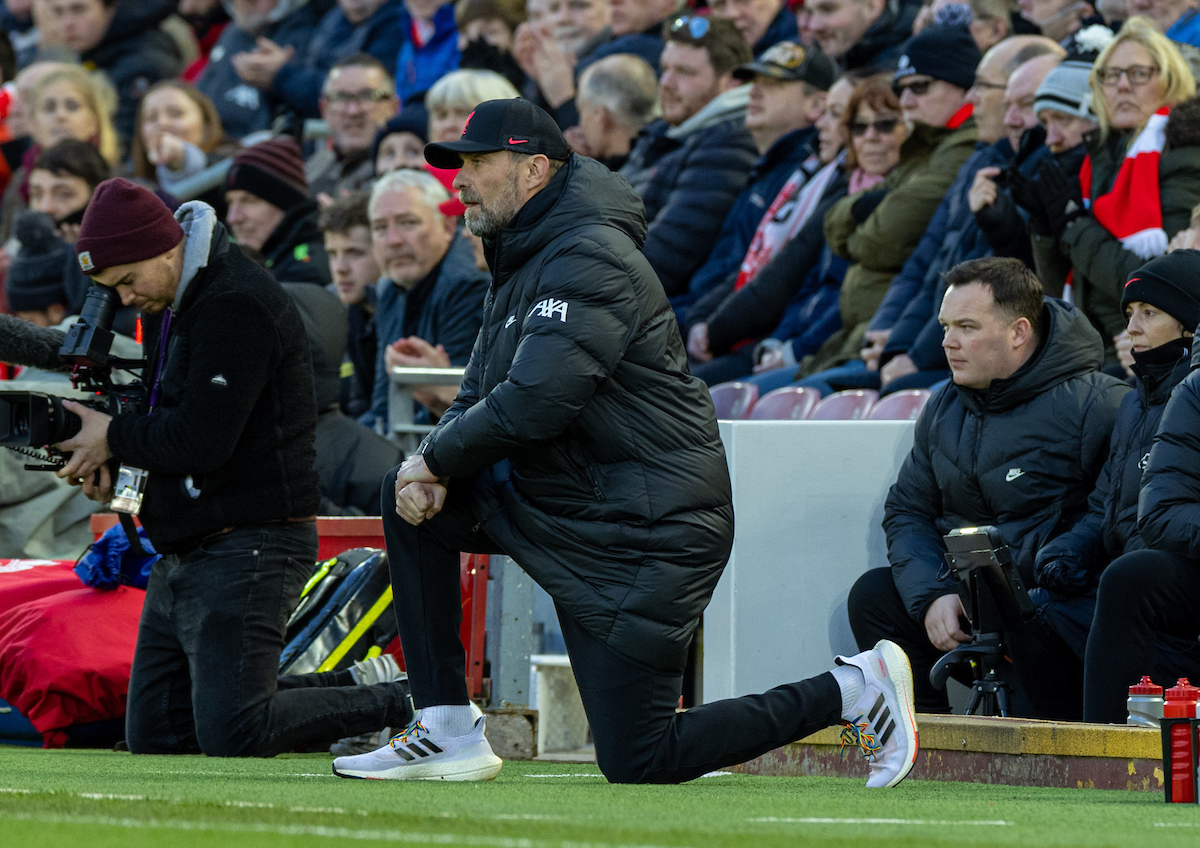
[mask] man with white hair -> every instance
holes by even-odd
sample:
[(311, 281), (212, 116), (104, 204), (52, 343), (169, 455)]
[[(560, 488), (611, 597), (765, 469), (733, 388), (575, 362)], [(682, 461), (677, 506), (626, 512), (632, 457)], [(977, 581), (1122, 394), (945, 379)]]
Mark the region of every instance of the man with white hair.
[(601, 60), (588, 68), (581, 76), (577, 101), (579, 116), (579, 135), (572, 140), (576, 149), (591, 156), (614, 170), (618, 170), (627, 158), (638, 133), (659, 116), (658, 84), (652, 67), (644, 60), (629, 54), (618, 54)]
[[(376, 318), (377, 348), (376, 372), (371, 409), (359, 420), (371, 427), (388, 419), (388, 349), (393, 350), (392, 364), (438, 366), (465, 365), (481, 325), (488, 275), (477, 268), (471, 243), (459, 234), (457, 218), (445, 215), (439, 207), (451, 198), (447, 191), (432, 175), (422, 171), (402, 170), (387, 174), (374, 185), (369, 203), (372, 248), (383, 275), (376, 287)], [(416, 398), (436, 414), (450, 402), (440, 403), (435, 392)]]

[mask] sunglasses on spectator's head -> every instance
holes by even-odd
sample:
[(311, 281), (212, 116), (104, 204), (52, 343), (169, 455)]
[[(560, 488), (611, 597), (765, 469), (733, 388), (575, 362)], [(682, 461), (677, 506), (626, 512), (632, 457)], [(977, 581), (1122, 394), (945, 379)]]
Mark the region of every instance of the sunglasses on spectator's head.
[(914, 96), (924, 96), (928, 91), (935, 80), (929, 79), (922, 80), (900, 81), (895, 82), (893, 86), (893, 90), (897, 98), (902, 97), (906, 89), (910, 90)]
[(863, 122), (857, 121), (853, 122), (849, 125), (849, 129), (852, 135), (856, 137), (861, 137), (866, 135), (869, 129), (874, 128), (877, 134), (884, 135), (892, 133), (899, 124), (901, 119), (896, 117), (878, 119), (872, 122)]
[(709, 32), (710, 26), (710, 22), (706, 17), (702, 17), (689, 15), (681, 15), (672, 22), (670, 29), (670, 33), (677, 33), (684, 29), (693, 40), (701, 40)]

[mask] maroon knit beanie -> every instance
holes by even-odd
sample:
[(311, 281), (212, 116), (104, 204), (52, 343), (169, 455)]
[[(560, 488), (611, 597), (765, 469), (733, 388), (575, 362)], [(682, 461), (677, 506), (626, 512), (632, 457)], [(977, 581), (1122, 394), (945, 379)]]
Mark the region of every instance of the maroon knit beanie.
[(75, 249), (81, 269), (85, 274), (94, 275), (108, 268), (149, 259), (168, 252), (182, 241), (184, 234), (180, 226), (162, 200), (153, 193), (125, 179), (117, 178), (102, 182), (96, 189), (83, 217)]
[(226, 179), (225, 191), (244, 190), (286, 211), (308, 200), (308, 187), (303, 156), (299, 146), (295, 139), (289, 136), (279, 136), (243, 149), (237, 153)]

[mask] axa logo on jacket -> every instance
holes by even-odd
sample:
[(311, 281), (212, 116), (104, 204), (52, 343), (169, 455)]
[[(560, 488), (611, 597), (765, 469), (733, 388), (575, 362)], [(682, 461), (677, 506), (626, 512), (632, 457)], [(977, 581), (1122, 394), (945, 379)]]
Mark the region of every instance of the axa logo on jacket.
[(533, 306), (527, 315), (527, 318), (536, 314), (545, 318), (552, 318), (558, 315), (561, 322), (565, 323), (567, 319), (568, 302), (563, 300), (559, 300), (552, 298), (547, 298)]

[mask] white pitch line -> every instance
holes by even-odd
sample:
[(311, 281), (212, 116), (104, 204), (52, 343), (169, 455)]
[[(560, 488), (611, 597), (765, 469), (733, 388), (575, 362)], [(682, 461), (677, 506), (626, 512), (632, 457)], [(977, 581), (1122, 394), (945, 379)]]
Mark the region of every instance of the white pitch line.
[(835, 818), (813, 817), (759, 817), (746, 819), (748, 822), (759, 823), (820, 824), (869, 825), (907, 825), (930, 826), (1009, 826), (1014, 823), (1003, 820), (937, 820), (882, 818)]
[(10, 815), (0, 814), (0, 819), (35, 822), (41, 824), (67, 824), (152, 830), (157, 829), (204, 832), (249, 833), (265, 833), (287, 836), (313, 836), (342, 839), (435, 845), (475, 845), (487, 848), (667, 848), (659, 845), (639, 843), (612, 843), (501, 837), (448, 833), (425, 833), (389, 829), (365, 830), (320, 826), (217, 822), (170, 819), (141, 819), (63, 815), (45, 816), (22, 814)]
[(1176, 823), (1157, 822), (1153, 823), (1155, 827), (1200, 827), (1200, 822), (1180, 822)]

